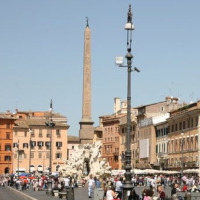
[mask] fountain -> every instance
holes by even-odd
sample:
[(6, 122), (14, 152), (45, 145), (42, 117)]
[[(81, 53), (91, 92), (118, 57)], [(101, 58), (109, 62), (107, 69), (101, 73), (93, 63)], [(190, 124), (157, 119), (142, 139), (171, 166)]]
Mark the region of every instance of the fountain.
[(104, 158), (100, 160), (101, 155), (100, 150), (102, 145), (100, 141), (98, 141), (93, 144), (80, 144), (79, 146), (75, 148), (73, 153), (70, 159), (69, 160), (65, 160), (65, 164), (59, 168), (59, 175), (63, 177), (70, 176), (76, 176), (79, 181), (83, 178), (87, 177), (91, 174), (95, 176), (100, 176), (104, 174), (111, 174), (112, 169), (108, 162), (107, 163), (105, 158)]

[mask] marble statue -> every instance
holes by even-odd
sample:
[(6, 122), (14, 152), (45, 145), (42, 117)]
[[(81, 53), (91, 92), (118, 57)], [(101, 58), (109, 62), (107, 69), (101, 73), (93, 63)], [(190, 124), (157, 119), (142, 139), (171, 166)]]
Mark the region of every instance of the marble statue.
[(100, 176), (103, 174), (111, 174), (112, 169), (108, 162), (107, 163), (105, 158), (104, 158), (100, 160), (101, 155), (100, 150), (102, 145), (100, 141), (96, 142), (94, 143), (96, 144), (81, 144), (77, 147), (75, 147), (74, 152), (73, 152), (71, 157), (69, 160), (65, 160), (65, 164), (59, 168), (59, 175), (63, 177), (68, 176), (72, 176), (76, 175), (78, 179), (79, 180), (91, 174), (95, 176)]

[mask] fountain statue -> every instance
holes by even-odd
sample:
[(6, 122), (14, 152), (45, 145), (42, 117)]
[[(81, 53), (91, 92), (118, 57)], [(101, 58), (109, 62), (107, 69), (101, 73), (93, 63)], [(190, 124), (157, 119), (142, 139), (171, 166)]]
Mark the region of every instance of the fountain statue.
[(104, 158), (100, 160), (101, 155), (100, 150), (102, 145), (100, 141), (98, 141), (93, 144), (81, 144), (77, 147), (75, 147), (74, 152), (73, 152), (71, 157), (69, 160), (65, 160), (65, 164), (59, 168), (59, 175), (63, 177), (68, 176), (73, 176), (75, 175), (79, 180), (85, 177), (87, 177), (91, 174), (95, 176), (100, 176), (106, 173), (107, 174), (111, 174), (112, 169), (108, 162), (107, 163), (105, 158)]

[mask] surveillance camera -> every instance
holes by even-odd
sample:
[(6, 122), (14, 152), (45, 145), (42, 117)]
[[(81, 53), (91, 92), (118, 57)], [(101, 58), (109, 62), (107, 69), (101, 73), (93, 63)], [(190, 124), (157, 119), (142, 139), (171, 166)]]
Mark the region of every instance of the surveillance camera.
[(134, 67), (134, 71), (140, 72), (140, 70), (136, 67)]

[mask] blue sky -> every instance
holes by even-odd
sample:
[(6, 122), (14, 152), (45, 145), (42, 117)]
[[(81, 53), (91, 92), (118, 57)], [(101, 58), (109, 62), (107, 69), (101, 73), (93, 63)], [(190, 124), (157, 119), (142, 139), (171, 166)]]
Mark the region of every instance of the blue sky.
[(132, 1), (128, 0), (103, 0), (99, 1), (85, 0), (16, 0), (0, 0), (0, 7), (0, 89), (1, 93), (0, 104), (0, 112), (8, 110), (14, 111), (17, 107), (20, 110), (48, 110), (50, 99), (53, 99), (54, 111), (59, 112), (67, 117), (70, 126), (69, 133), (77, 136), (82, 113), (83, 48), (84, 40), (84, 31), (86, 23), (85, 16), (89, 17), (89, 24), (91, 29), (92, 43), (92, 117), (95, 122), (95, 126), (98, 126), (98, 117), (105, 114), (113, 114), (113, 97), (126, 99), (127, 75), (126, 69), (116, 67), (114, 62), (116, 56), (126, 56), (126, 32), (124, 28), (127, 18), (128, 5), (132, 3), (133, 21), (135, 28), (133, 35), (133, 66), (140, 68), (141, 73), (132, 73), (132, 105), (137, 106), (164, 100), (165, 96), (175, 96), (186, 102), (200, 100), (199, 80), (200, 70), (200, 14), (199, 10), (200, 0), (136, 0)]

